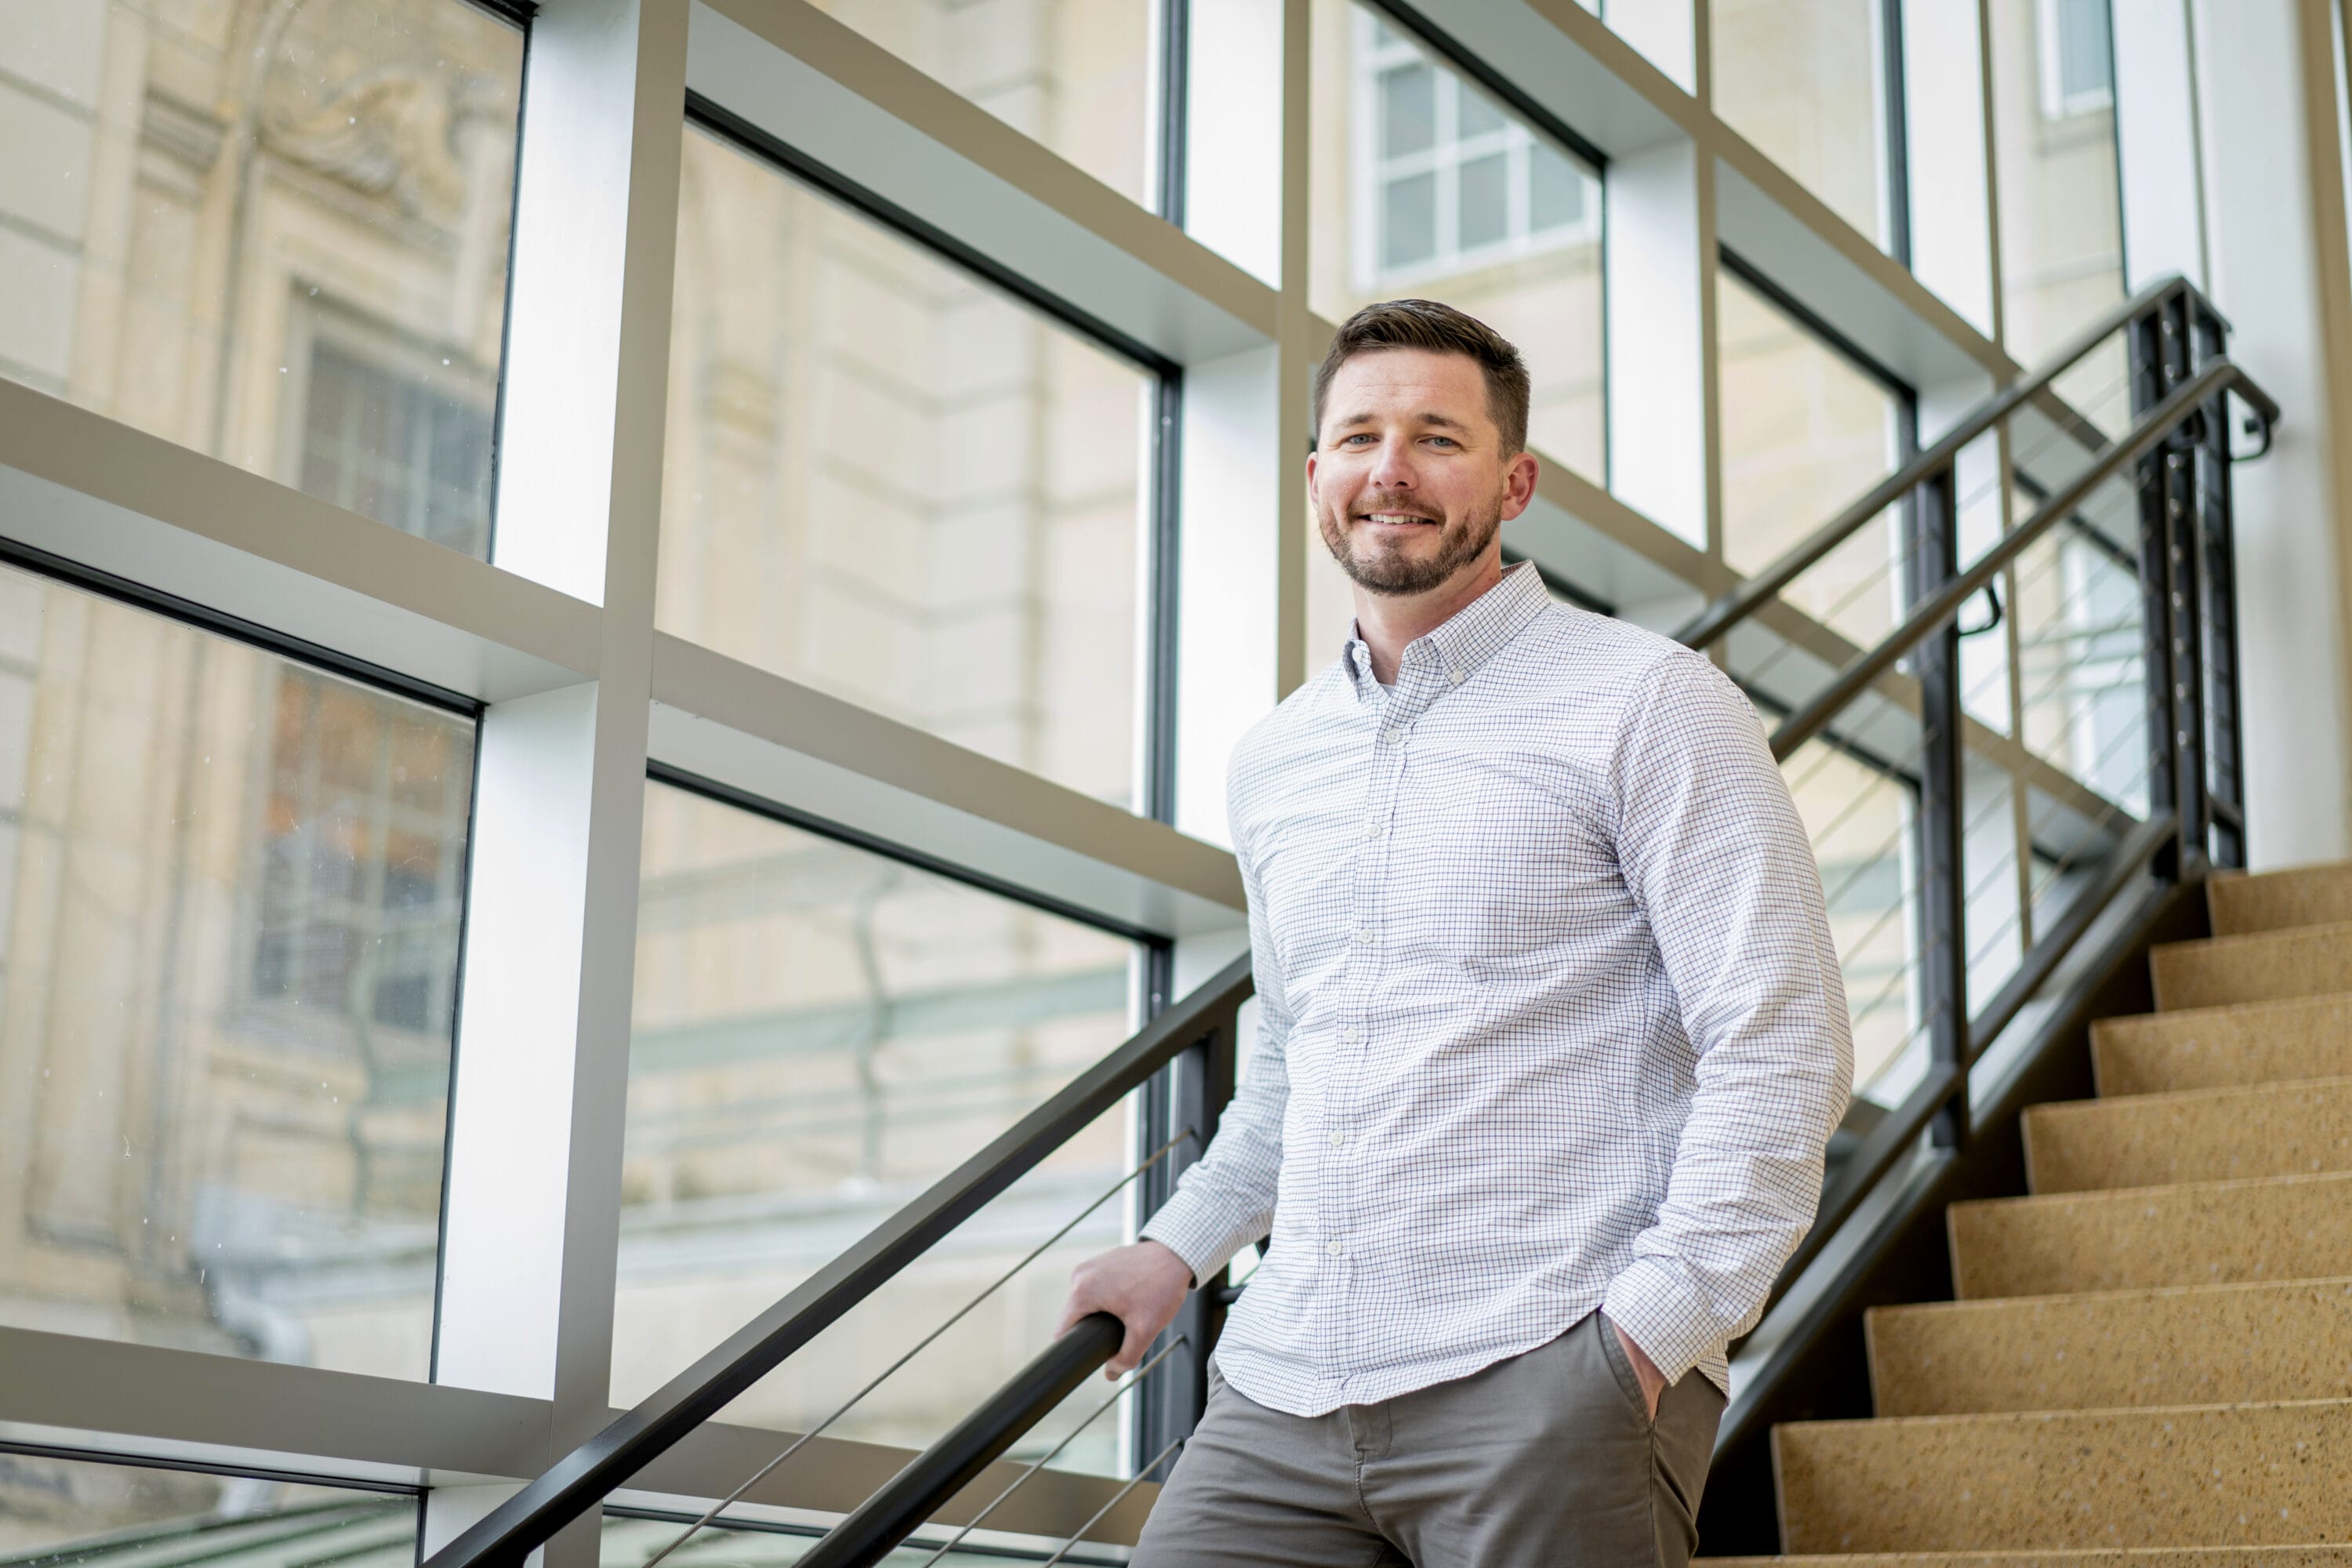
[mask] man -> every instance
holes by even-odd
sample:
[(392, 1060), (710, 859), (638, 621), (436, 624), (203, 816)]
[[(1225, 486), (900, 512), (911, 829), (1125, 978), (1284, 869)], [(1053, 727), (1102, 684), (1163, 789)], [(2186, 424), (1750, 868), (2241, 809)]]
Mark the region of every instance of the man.
[(1623, 623), (1552, 603), (1530, 565), (1502, 568), (1498, 528), (1531, 501), (1538, 464), (1524, 449), (1529, 380), (1512, 345), (1448, 306), (1402, 300), (1367, 307), (1341, 328), (1316, 379), (1308, 479), (1322, 538), (1353, 581), (1357, 624), (1341, 657), (1246, 734), (1230, 767), (1230, 819), (1246, 889), (1261, 1023), (1255, 1057), (1215, 1139), (1137, 1242), (1077, 1269), (1064, 1321), (1108, 1310), (1128, 1327), (1113, 1373), (1132, 1368), (1192, 1289), (1270, 1230), (1271, 1244), (1220, 1340), (1205, 1416), (1174, 1468), (1137, 1550), (1138, 1568), (1408, 1563), (1427, 1568), (1685, 1563), (1727, 1381), (1727, 1341), (1747, 1329), (1815, 1212), (1827, 1137), (1843, 1114), (1853, 1069), (1845, 1002), (1811, 848), (1752, 709), (1706, 658)]

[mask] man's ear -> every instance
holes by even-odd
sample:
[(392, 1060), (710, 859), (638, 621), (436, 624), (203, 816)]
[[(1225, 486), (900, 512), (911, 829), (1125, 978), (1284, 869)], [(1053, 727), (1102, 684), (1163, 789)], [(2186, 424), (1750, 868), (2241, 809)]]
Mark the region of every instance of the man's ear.
[(1501, 518), (1506, 521), (1520, 516), (1531, 503), (1539, 476), (1539, 461), (1532, 453), (1523, 450), (1512, 458), (1506, 470)]

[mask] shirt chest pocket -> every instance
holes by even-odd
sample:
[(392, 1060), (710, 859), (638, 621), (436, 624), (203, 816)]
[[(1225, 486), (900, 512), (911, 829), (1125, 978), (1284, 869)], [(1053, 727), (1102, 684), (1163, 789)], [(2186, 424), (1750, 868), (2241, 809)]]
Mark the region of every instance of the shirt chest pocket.
[(1555, 764), (1520, 763), (1491, 754), (1461, 759), (1414, 756), (1402, 790), (1385, 879), (1390, 905), (1407, 941), (1454, 954), (1467, 966), (1500, 981), (1510, 960), (1571, 939), (1592, 921), (1612, 921), (1627, 899), (1613, 848), (1573, 780)]

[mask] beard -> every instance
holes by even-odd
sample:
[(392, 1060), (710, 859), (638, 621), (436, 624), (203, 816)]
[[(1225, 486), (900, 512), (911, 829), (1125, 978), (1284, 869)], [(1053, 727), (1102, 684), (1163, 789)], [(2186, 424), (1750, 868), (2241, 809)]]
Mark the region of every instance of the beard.
[(1412, 503), (1390, 504), (1375, 491), (1353, 509), (1321, 508), (1318, 520), (1321, 536), (1338, 564), (1354, 583), (1370, 592), (1386, 595), (1410, 595), (1434, 589), (1486, 551), (1500, 528), (1499, 497), (1471, 512), (1439, 523), (1440, 539), (1435, 552), (1408, 553), (1392, 543), (1359, 545), (1347, 521), (1350, 510), (1419, 512)]

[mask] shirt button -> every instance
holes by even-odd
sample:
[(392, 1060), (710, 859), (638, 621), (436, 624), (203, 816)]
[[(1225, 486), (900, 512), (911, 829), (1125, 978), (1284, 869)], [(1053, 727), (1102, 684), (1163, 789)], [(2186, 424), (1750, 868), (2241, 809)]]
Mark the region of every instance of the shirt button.
[(1351, 1026), (1343, 1031), (1343, 1039), (1349, 1043), (1360, 1042), (1363, 1037), (1363, 1032), (1360, 1028)]
[(1452, 684), (1458, 685), (1465, 679), (1465, 672), (1458, 668), (1448, 670), (1448, 679)]
[(1390, 728), (1382, 731), (1380, 737), (1381, 743), (1391, 746), (1401, 744), (1404, 738), (1404, 731), (1399, 728)]
[(1372, 931), (1367, 928), (1360, 928), (1353, 932), (1353, 940), (1360, 943), (1370, 943), (1374, 939), (1374, 934)]
[(1330, 1145), (1336, 1148), (1343, 1145), (1346, 1141), (1346, 1135), (1342, 1131), (1333, 1130), (1328, 1135), (1328, 1141)]
[(1343, 1243), (1338, 1240), (1333, 1240), (1328, 1244), (1326, 1249), (1328, 1256), (1334, 1258), (1339, 1258), (1344, 1256), (1346, 1248)]
[(1381, 824), (1377, 820), (1366, 822), (1362, 830), (1364, 838), (1374, 838), (1380, 836), (1382, 830)]

